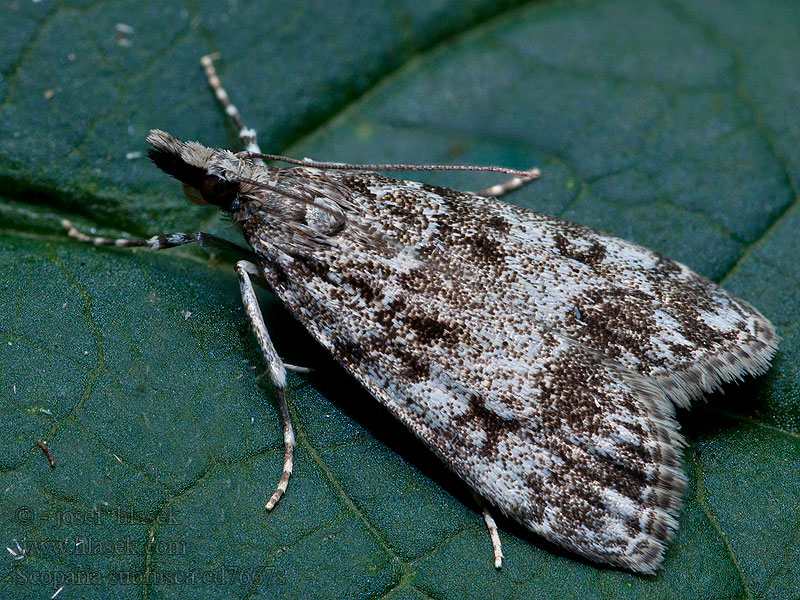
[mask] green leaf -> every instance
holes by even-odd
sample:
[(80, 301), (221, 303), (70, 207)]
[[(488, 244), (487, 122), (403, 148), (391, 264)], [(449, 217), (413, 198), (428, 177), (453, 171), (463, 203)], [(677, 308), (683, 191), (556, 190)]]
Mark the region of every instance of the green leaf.
[[(0, 562), (0, 597), (45, 598), (64, 586), (61, 597), (82, 598), (787, 598), (800, 590), (800, 294), (800, 202), (800, 27), (796, 2), (542, 2), (513, 7), (509, 1), (366, 3), (259, 3), (17, 2), (6, 5), (0, 24), (0, 382), (0, 529), (2, 546), (25, 546), (25, 558)], [(492, 568), (488, 537), (467, 488), (335, 365), (267, 290), (259, 295), (274, 340), (285, 359), (317, 368), (312, 376), (291, 378), (290, 400), (300, 443), (288, 494), (271, 514), (262, 509), (279, 476), (283, 445), (274, 395), (246, 322), (229, 259), (181, 249), (158, 253), (89, 248), (66, 237), (58, 224), (64, 217), (111, 235), (206, 230), (236, 238), (230, 224), (184, 200), (177, 185), (143, 159), (126, 160), (126, 153), (143, 151), (146, 132), (154, 126), (209, 145), (237, 147), (236, 135), (207, 88), (197, 59), (208, 51), (221, 51), (220, 75), (265, 150), (349, 162), (456, 162), (542, 168), (542, 180), (508, 197), (508, 201), (609, 231), (682, 261), (757, 306), (775, 323), (784, 341), (770, 371), (678, 415), (691, 444), (684, 454), (690, 481), (677, 537), (658, 576), (648, 577), (587, 563), (501, 519), (506, 562), (500, 572)], [(427, 181), (470, 190), (492, 184), (476, 174), (429, 174)], [(50, 469), (35, 440), (47, 440), (58, 464)], [(130, 45), (120, 45), (115, 23), (131, 25)]]

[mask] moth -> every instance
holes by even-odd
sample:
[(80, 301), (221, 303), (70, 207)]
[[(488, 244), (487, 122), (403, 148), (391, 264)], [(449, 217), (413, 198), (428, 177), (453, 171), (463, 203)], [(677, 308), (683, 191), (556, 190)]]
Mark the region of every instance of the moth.
[[(218, 207), (239, 225), (250, 248), (236, 265), (244, 307), (278, 393), (285, 448), (283, 473), (266, 509), (273, 509), (285, 491), (292, 471), (294, 437), (285, 395), (286, 369), (308, 370), (283, 363), (272, 344), (255, 295), (252, 278), (262, 278), (317, 341), (390, 412), (428, 445), (480, 497), (498, 568), (503, 554), (490, 506), (552, 542), (593, 561), (653, 574), (659, 567), (675, 531), (686, 481), (679, 457), (685, 443), (673, 412), (729, 381), (766, 372), (779, 342), (772, 324), (752, 306), (684, 266), (643, 247), (573, 223), (501, 202), (493, 198), (536, 177), (538, 172), (475, 167), (517, 175), (512, 181), (475, 194), (378, 175), (387, 166), (322, 163), (263, 154), (216, 76), (211, 55), (201, 60), (212, 88), (239, 130), (247, 151), (236, 153), (180, 140), (161, 130), (149, 132), (149, 158), (162, 170), (180, 181), (189, 199)], [(183, 233), (119, 240), (86, 236), (65, 222), (72, 236), (97, 245), (144, 246), (157, 250), (193, 242), (208, 245), (231, 245), (206, 233)], [(295, 163), (285, 168), (267, 165), (264, 158)]]

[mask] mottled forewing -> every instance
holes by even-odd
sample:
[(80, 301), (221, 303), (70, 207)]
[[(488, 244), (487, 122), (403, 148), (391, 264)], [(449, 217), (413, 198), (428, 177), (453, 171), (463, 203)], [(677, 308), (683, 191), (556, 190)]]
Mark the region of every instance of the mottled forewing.
[(359, 381), (481, 495), (532, 530), (589, 558), (652, 573), (673, 533), (684, 482), (675, 453), (681, 441), (668, 398), (681, 404), (733, 377), (763, 371), (777, 343), (771, 325), (750, 306), (684, 267), (643, 248), (586, 228), (489, 199), (367, 173), (323, 172), (303, 168), (281, 171), (280, 182), (285, 188), (314, 190), (309, 197), (344, 215), (344, 226), (326, 226), (315, 208), (295, 206), (298, 223), (275, 217), (274, 211), (251, 209), (242, 229), (260, 258), (265, 278), (298, 319)]

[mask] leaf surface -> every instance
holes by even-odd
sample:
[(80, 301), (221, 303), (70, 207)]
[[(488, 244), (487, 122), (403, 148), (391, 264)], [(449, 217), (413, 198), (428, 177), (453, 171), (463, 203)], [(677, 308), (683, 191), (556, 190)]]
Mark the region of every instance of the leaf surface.
[[(800, 590), (800, 294), (800, 207), (800, 26), (797, 2), (536, 2), (358, 2), (337, 8), (325, 2), (147, 4), (130, 1), (8, 4), (0, 21), (0, 359), (0, 530), (4, 546), (24, 545), (25, 558), (0, 562), (0, 597), (47, 598), (64, 585), (63, 597), (98, 598), (787, 598)], [(161, 253), (89, 248), (66, 237), (58, 224), (65, 217), (109, 235), (205, 230), (237, 239), (231, 224), (183, 199), (178, 185), (135, 154), (143, 151), (146, 132), (155, 127), (214, 146), (238, 147), (235, 133), (207, 88), (197, 59), (210, 51), (221, 51), (220, 76), (266, 151), (348, 162), (453, 162), (542, 168), (543, 179), (508, 197), (508, 201), (611, 232), (679, 260), (751, 302), (775, 323), (784, 341), (769, 374), (716, 394), (678, 417), (691, 444), (684, 455), (690, 481), (678, 534), (657, 577), (647, 577), (586, 563), (501, 520), (506, 562), (495, 572), (482, 520), (466, 488), (328, 358), (267, 290), (259, 295), (273, 339), (285, 360), (317, 368), (312, 376), (291, 378), (290, 401), (299, 437), (295, 473), (286, 496), (271, 514), (262, 510), (281, 470), (281, 433), (274, 395), (243, 314), (230, 258), (182, 248)], [(431, 174), (424, 180), (464, 190), (494, 184), (475, 174)], [(58, 461), (53, 470), (34, 443), (46, 439)], [(133, 33), (118, 34), (116, 23), (133, 26)]]

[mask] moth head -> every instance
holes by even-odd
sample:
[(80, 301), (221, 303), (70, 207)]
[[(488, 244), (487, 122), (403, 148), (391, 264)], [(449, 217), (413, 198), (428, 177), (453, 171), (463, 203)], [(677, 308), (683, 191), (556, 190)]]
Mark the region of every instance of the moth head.
[(195, 142), (184, 142), (161, 130), (151, 130), (146, 140), (154, 147), (147, 150), (150, 159), (163, 171), (182, 182), (184, 193), (189, 200), (200, 205), (214, 205), (227, 212), (233, 212), (239, 208), (239, 183), (226, 178), (224, 172), (212, 172), (212, 166), (220, 162), (220, 158), (229, 160), (234, 155), (219, 157), (219, 152)]

